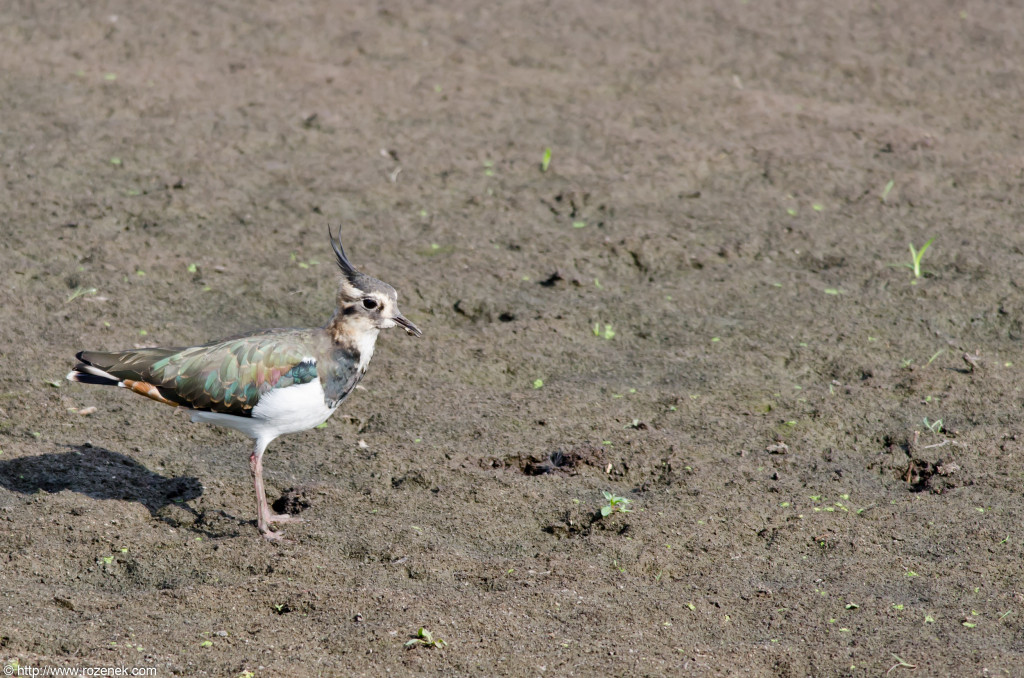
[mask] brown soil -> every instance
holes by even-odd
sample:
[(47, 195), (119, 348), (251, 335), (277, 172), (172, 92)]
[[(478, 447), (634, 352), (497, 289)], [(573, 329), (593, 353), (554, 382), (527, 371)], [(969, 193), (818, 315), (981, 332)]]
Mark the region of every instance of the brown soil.
[[(0, 14), (0, 190), (3, 229), (0, 347), (0, 659), (24, 665), (157, 667), (157, 675), (885, 676), (1019, 675), (1024, 655), (1024, 434), (1021, 384), (1024, 302), (1021, 107), (1024, 90), (1024, 6), (1013, 2), (422, 2), (39, 2), (4, 3)], [(193, 344), (260, 327), (320, 325), (329, 317), (335, 280), (325, 229), (340, 222), (353, 263), (394, 284), (423, 339), (385, 333), (365, 382), (326, 428), (275, 441), (265, 461), (270, 498), (307, 518), (287, 531), (296, 543), (271, 546), (256, 535), (245, 439), (230, 431), (190, 424), (167, 408), (124, 392), (63, 382), (76, 350)], [(632, 512), (600, 516), (604, 490), (630, 499)], [(903, 265), (931, 237), (920, 281)], [(420, 626), (448, 645), (405, 647)]]

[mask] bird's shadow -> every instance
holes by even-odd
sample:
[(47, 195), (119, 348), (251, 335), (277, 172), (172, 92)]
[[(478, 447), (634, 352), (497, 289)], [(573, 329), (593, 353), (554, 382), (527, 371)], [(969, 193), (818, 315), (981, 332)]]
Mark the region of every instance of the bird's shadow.
[(66, 489), (95, 499), (135, 501), (146, 507), (153, 517), (167, 521), (160, 511), (172, 503), (191, 513), (199, 520), (201, 516), (186, 503), (202, 495), (204, 489), (196, 477), (166, 477), (154, 472), (127, 456), (85, 443), (85, 445), (68, 445), (70, 452), (41, 454), (0, 461), (0, 486), (20, 494), (33, 494), (41, 490), (50, 493), (58, 493)]

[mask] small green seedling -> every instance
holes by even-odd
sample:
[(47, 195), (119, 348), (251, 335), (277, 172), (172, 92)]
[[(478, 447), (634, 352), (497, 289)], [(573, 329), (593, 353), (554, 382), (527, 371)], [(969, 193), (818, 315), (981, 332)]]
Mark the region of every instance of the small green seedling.
[(880, 199), (881, 203), (886, 203), (889, 194), (895, 185), (895, 181), (891, 179), (888, 181), (881, 194)]
[(912, 257), (911, 263), (904, 265), (911, 269), (915, 279), (920, 279), (923, 275), (921, 267), (921, 262), (925, 253), (928, 249), (934, 240), (934, 238), (931, 238), (922, 246), (920, 250), (915, 249), (913, 244), (909, 242), (909, 247)]
[(546, 147), (544, 151), (542, 158), (541, 167), (541, 172), (547, 172), (549, 168), (552, 157), (552, 151), (550, 147)]
[(624, 513), (628, 513), (632, 511), (627, 507), (632, 501), (627, 498), (618, 496), (604, 490), (603, 495), (608, 503), (600, 509), (602, 517), (607, 517), (613, 513), (617, 512)]
[(604, 328), (602, 331), (600, 323), (595, 323), (593, 329), (593, 335), (609, 340), (615, 336), (615, 332), (612, 325), (607, 323), (604, 324)]
[(433, 634), (424, 627), (420, 627), (417, 632), (416, 637), (406, 642), (404, 646), (408, 648), (418, 645), (431, 646), (442, 650), (447, 644), (442, 638), (434, 638)]
[(82, 296), (89, 295), (93, 295), (97, 293), (97, 289), (93, 287), (87, 288), (81, 286), (77, 286), (74, 291), (70, 294), (65, 303), (69, 303), (74, 300)]
[(897, 660), (897, 663), (892, 666), (886, 673), (887, 675), (892, 671), (897, 668), (905, 668), (914, 671), (918, 666), (909, 663), (894, 653), (891, 653), (892, 657)]
[(930, 422), (926, 416), (923, 420), (924, 425), (932, 434), (938, 435), (944, 431), (942, 419), (935, 420)]

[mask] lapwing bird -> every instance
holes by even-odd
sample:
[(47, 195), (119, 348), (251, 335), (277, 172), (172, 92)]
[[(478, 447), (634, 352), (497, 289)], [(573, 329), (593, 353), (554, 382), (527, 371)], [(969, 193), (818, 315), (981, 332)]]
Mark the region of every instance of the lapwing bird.
[(232, 428), (255, 440), (250, 465), (256, 496), (258, 529), (267, 540), (280, 540), (281, 533), (270, 530), (270, 524), (301, 521), (300, 517), (270, 512), (263, 484), (262, 457), (269, 443), (281, 435), (304, 431), (325, 422), (359, 383), (367, 368), (380, 330), (400, 326), (410, 335), (421, 336), (421, 331), (398, 311), (396, 291), (391, 285), (358, 272), (349, 261), (340, 241), (328, 231), (341, 273), (335, 313), (325, 327), (312, 329), (268, 329), (189, 348), (147, 348), (117, 352), (81, 351), (76, 356), (79, 362), (67, 376), (69, 381), (122, 387), (173, 407), (187, 408), (192, 422), (203, 422)]

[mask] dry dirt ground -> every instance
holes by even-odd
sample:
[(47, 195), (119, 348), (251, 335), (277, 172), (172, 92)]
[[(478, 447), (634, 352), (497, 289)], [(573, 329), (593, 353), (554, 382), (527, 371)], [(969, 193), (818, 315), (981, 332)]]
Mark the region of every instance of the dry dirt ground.
[[(1024, 519), (1022, 139), (1024, 8), (1010, 0), (906, 3), (745, 0), (689, 2), (160, 2), (23, 0), (0, 7), (0, 300), (0, 657), (7, 666), (154, 667), (158, 676), (979, 676), (1020, 675), (1024, 656)], [(325, 428), (276, 441), (265, 458), (269, 493), (307, 518), (287, 531), (296, 543), (274, 546), (257, 537), (245, 438), (196, 424), (131, 393), (64, 382), (76, 350), (195, 344), (259, 327), (320, 325), (330, 316), (335, 278), (325, 229), (340, 223), (354, 264), (394, 284), (423, 339), (385, 332), (366, 380)], [(605, 490), (630, 500), (630, 512), (601, 516)], [(934, 239), (915, 280), (909, 249)], [(405, 644), (423, 626), (448, 645)]]

